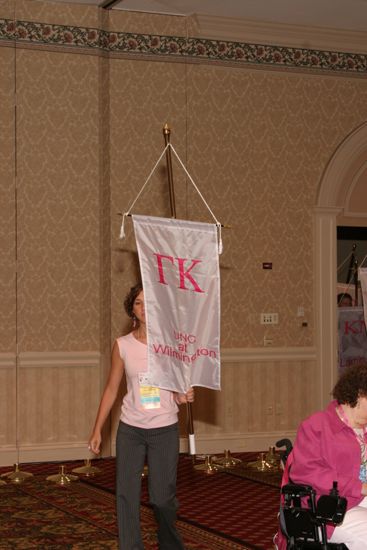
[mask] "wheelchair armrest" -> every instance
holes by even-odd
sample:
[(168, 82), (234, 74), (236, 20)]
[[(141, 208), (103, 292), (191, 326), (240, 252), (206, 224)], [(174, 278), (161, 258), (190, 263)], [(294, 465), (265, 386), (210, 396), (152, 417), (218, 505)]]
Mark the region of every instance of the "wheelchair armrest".
[(290, 483), (285, 485), (281, 488), (281, 492), (283, 495), (287, 495), (293, 498), (294, 497), (303, 497), (308, 496), (315, 495), (315, 492), (311, 485), (296, 484)]
[(317, 502), (316, 509), (316, 518), (320, 521), (337, 525), (341, 524), (344, 518), (347, 508), (347, 499), (343, 497), (336, 495), (321, 495)]

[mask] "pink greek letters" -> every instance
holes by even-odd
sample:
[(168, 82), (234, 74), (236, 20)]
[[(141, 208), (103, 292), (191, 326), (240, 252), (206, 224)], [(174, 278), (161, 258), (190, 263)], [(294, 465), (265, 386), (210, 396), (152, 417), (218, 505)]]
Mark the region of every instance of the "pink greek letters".
[[(154, 253), (157, 259), (157, 267), (159, 279), (158, 282), (161, 284), (167, 285), (164, 268), (175, 266), (175, 262), (177, 262), (178, 272), (179, 288), (183, 290), (192, 290), (195, 292), (201, 293), (205, 292), (200, 287), (198, 283), (190, 272), (202, 261), (197, 259), (175, 258), (164, 254)], [(192, 262), (187, 269), (184, 262)], [(191, 287), (185, 286), (190, 283)], [(165, 263), (162, 262), (166, 259)]]

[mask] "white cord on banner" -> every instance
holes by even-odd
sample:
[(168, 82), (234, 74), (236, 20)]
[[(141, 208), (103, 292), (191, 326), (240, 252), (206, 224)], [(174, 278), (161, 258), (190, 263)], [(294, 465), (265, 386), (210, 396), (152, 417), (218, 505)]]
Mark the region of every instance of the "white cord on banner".
[(174, 148), (171, 144), (168, 144), (171, 148), (182, 167), (193, 185), (200, 196), (202, 200), (211, 214), (217, 225), (219, 223), (214, 214), (205, 200), (203, 196), (192, 178)]
[(214, 219), (217, 226), (218, 234), (218, 239), (219, 243), (218, 248), (218, 253), (221, 254), (223, 250), (223, 247), (221, 233), (221, 224), (217, 219), (208, 204), (205, 200), (202, 194), (184, 165), (174, 147), (169, 143), (168, 145), (170, 146), (180, 164), (193, 185), (204, 203)]
[(337, 274), (345, 264), (351, 257), (353, 255), (353, 251), (349, 253), (349, 254), (337, 268)]
[(161, 154), (156, 163), (145, 182), (134, 200), (128, 209), (123, 215), (122, 223), (120, 233), (120, 237), (122, 240), (125, 236), (125, 220), (126, 218), (130, 213), (132, 209), (142, 193), (149, 181), (157, 167), (163, 156), (170, 144), (168, 143)]
[(176, 157), (189, 179), (193, 185), (215, 221), (217, 227), (218, 235), (218, 252), (220, 255), (223, 251), (223, 248), (221, 232), (222, 227), (220, 222), (217, 219), (197, 186), (181, 160), (178, 154), (174, 148), (171, 143), (167, 143), (156, 163), (142, 187), (134, 200), (128, 209), (123, 215), (122, 223), (120, 233), (120, 237), (122, 240), (125, 236), (125, 219), (129, 214), (145, 188), (153, 174), (166, 151), (169, 146), (174, 153)]

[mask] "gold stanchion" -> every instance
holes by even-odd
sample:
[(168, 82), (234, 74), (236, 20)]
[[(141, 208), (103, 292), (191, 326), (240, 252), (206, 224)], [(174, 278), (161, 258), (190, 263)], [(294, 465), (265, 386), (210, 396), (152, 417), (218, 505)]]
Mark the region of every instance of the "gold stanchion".
[(11, 483), (18, 484), (23, 482), (27, 479), (33, 477), (33, 474), (28, 472), (23, 471), (19, 469), (19, 463), (15, 463), (14, 465), (14, 469), (13, 471), (2, 474), (1, 477), (4, 478), (8, 479)]
[(256, 461), (247, 463), (248, 467), (261, 471), (272, 472), (280, 470), (280, 460), (279, 456), (275, 453), (275, 447), (269, 447), (268, 453), (262, 452)]
[(212, 458), (210, 455), (206, 455), (205, 460), (206, 461), (202, 464), (195, 465), (194, 468), (196, 470), (201, 471), (206, 474), (210, 475), (215, 473), (218, 471), (218, 467), (212, 462)]
[(268, 463), (266, 462), (265, 457), (265, 452), (261, 452), (257, 461), (247, 463), (247, 466), (251, 468), (255, 469), (258, 471), (270, 471), (270, 467)]
[(63, 486), (68, 484), (71, 482), (79, 480), (78, 476), (77, 476), (70, 474), (66, 474), (65, 469), (65, 465), (61, 465), (60, 468), (59, 474), (52, 475), (47, 477), (46, 480), (54, 482), (59, 485)]
[(269, 466), (271, 470), (279, 470), (280, 468), (280, 458), (278, 454), (276, 453), (275, 448), (274, 446), (270, 446), (268, 451), (265, 457), (265, 461)]
[(84, 461), (84, 466), (78, 467), (73, 469), (72, 472), (83, 475), (87, 477), (91, 477), (101, 472), (101, 471), (98, 467), (92, 466), (91, 461), (91, 459), (87, 459), (85, 460)]
[(225, 468), (232, 468), (242, 463), (242, 460), (237, 458), (232, 457), (230, 450), (224, 450), (224, 456), (213, 460), (214, 464), (219, 465)]

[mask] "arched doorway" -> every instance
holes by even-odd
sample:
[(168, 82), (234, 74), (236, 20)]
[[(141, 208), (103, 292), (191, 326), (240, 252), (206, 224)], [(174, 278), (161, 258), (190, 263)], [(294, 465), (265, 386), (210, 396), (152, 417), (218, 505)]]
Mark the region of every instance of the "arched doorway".
[(336, 243), (336, 231), (337, 225), (358, 225), (367, 226), (367, 122), (357, 128), (345, 138), (335, 151), (326, 168), (321, 180), (315, 212), (315, 293), (317, 366), (319, 394), (318, 399), (321, 408), (330, 400), (330, 392), (336, 378), (337, 352), (336, 299), (336, 276), (337, 266)]

